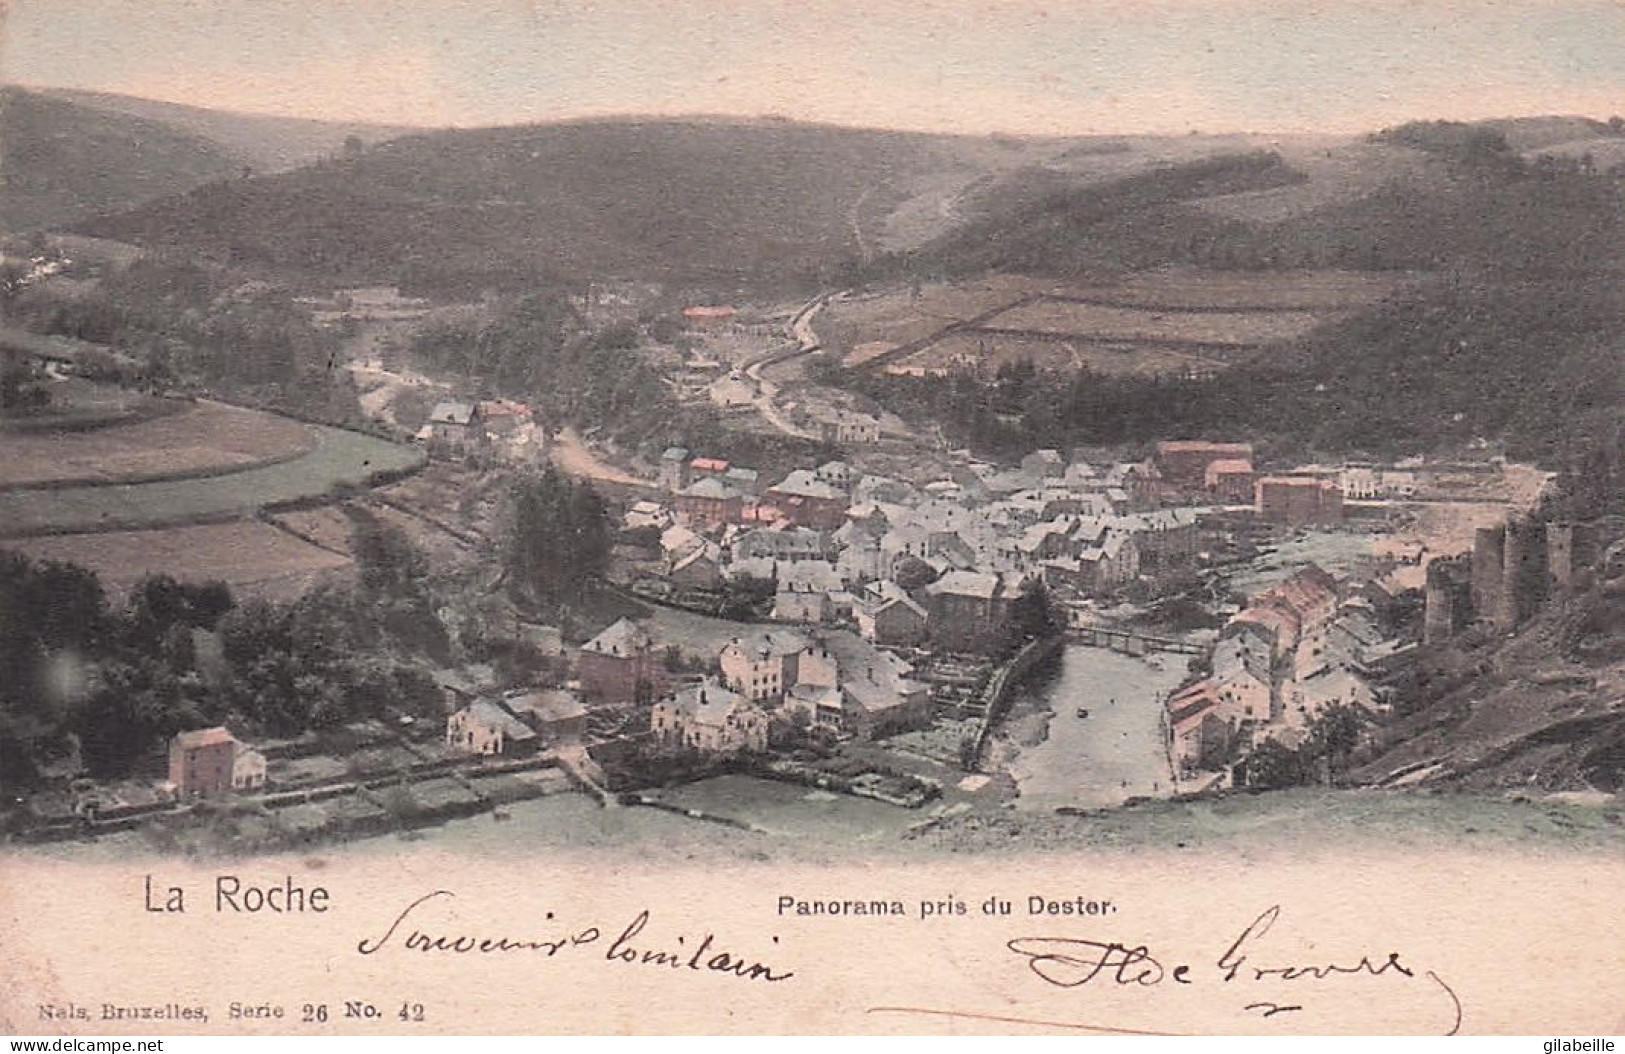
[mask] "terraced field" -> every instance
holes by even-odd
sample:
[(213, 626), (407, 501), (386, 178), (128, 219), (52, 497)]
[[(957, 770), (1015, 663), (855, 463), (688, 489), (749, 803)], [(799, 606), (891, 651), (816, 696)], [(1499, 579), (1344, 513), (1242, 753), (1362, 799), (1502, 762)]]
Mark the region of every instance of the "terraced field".
[(1085, 333), (1094, 339), (1249, 345), (1294, 338), (1308, 331), (1318, 321), (1313, 313), (1298, 311), (1240, 312), (1159, 308), (1129, 308), (1093, 302), (1044, 298), (999, 314), (987, 322), (988, 329), (1028, 330), (1071, 336)]
[(267, 505), (318, 497), (342, 485), (362, 486), (383, 473), (404, 472), (423, 464), (422, 452), (366, 435), (320, 426), (310, 426), (312, 445), (308, 452), (294, 459), (211, 477), (34, 489), (16, 489), (0, 492), (0, 537), (131, 529), (233, 518)]
[(129, 483), (219, 475), (270, 462), (291, 460), (311, 451), (316, 442), (311, 428), (292, 419), (202, 400), (179, 411), (136, 422), (62, 433), (37, 430), (6, 436), (4, 461), (0, 461), (0, 490), (78, 484)]
[(1403, 277), (1335, 271), (1274, 272), (1268, 273), (1167, 270), (1132, 275), (1114, 283), (1078, 284), (1007, 274), (962, 282), (933, 284), (832, 303), (818, 327), (827, 346), (841, 350), (848, 368), (879, 369), (905, 374), (941, 373), (968, 366), (987, 370), (1010, 361), (1027, 360), (1042, 367), (1065, 369), (1083, 367), (1106, 373), (1163, 373), (1210, 372), (1269, 350), (1287, 347), (1319, 325), (1374, 302), (1391, 292)]
[(38, 559), (73, 563), (94, 571), (105, 585), (115, 591), (129, 587), (147, 575), (166, 574), (192, 581), (224, 580), (236, 592), (247, 592), (279, 599), (297, 597), (319, 578), (348, 569), (347, 558), (311, 545), (271, 525), (251, 520), (147, 530), (47, 536), (6, 541), (3, 545)]

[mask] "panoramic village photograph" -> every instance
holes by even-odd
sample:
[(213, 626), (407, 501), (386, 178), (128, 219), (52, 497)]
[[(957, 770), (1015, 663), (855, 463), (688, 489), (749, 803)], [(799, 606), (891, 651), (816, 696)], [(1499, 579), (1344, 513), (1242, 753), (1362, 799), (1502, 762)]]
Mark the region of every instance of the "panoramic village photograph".
[[(1452, 19), (1448, 3), (1247, 7), (1157, 2), (1142, 15), (961, 3), (912, 19), (899, 8), (581, 5), (56, 4), (19, 0), (6, 13), (0, 93), (0, 828), (7, 852), (214, 857), (422, 844), (455, 849), (677, 845), (764, 858), (1374, 839), (1387, 844), (1619, 846), (1625, 826), (1625, 15), (1616, 4), (1564, 2)], [(1366, 40), (1386, 40), (1381, 69), (1359, 67)]]

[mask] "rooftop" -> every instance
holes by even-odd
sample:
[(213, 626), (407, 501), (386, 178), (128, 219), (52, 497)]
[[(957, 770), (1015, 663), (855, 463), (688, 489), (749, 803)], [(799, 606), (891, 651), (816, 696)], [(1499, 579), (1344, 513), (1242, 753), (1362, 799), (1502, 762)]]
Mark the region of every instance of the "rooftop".
[(994, 573), (956, 570), (947, 573), (927, 587), (927, 591), (934, 595), (951, 595), (968, 596), (983, 599), (991, 599), (998, 595), (1002, 586), (1000, 576)]
[(764, 658), (771, 656), (782, 656), (793, 655), (808, 649), (810, 642), (804, 635), (787, 630), (769, 630), (741, 638), (734, 638), (723, 650), (735, 649), (746, 654)]
[(530, 712), (543, 722), (555, 722), (575, 719), (586, 716), (587, 710), (575, 693), (562, 689), (544, 689), (514, 696), (507, 700), (508, 707), (517, 713)]
[(750, 709), (751, 705), (744, 697), (724, 687), (715, 681), (708, 680), (679, 689), (669, 702), (691, 721), (711, 725), (721, 725), (731, 713), (740, 708)]
[(709, 475), (693, 483), (680, 492), (680, 496), (699, 498), (724, 500), (742, 497), (738, 490), (730, 486), (714, 475)]
[(501, 731), (506, 738), (518, 741), (534, 739), (537, 734), (497, 699), (482, 698), (474, 701), (466, 708), (472, 718), (484, 726), (491, 729)]
[(772, 488), (772, 492), (784, 495), (836, 500), (846, 498), (845, 494), (836, 488), (817, 478), (813, 470), (797, 469), (788, 474), (783, 480)]
[(634, 655), (648, 647), (649, 641), (648, 635), (640, 626), (626, 618), (621, 618), (582, 646), (582, 651), (606, 655), (626, 657)]
[(210, 728), (187, 731), (177, 734), (174, 739), (175, 744), (184, 749), (190, 749), (209, 746), (234, 743), (236, 740), (229, 730), (222, 725)]

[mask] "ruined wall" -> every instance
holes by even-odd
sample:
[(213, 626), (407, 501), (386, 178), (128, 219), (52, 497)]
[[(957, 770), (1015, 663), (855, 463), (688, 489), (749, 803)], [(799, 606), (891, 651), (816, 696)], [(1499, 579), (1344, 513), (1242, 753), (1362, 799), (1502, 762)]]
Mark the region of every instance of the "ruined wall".
[(1474, 620), (1472, 557), (1464, 556), (1435, 559), (1428, 564), (1425, 594), (1424, 625), (1424, 642), (1430, 644), (1447, 640)]
[(1471, 565), (1471, 589), (1473, 604), (1477, 618), (1495, 622), (1504, 611), (1503, 593), (1504, 587), (1504, 553), (1505, 529), (1501, 526), (1479, 528), (1476, 533)]

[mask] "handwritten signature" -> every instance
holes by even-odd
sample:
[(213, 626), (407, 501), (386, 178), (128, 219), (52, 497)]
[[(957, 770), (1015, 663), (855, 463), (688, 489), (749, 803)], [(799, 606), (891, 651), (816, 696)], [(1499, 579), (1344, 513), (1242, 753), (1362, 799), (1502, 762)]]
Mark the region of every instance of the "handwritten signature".
[[(1419, 972), (1396, 951), (1376, 956), (1366, 953), (1353, 962), (1281, 962), (1267, 958), (1259, 944), (1281, 917), (1280, 906), (1272, 906), (1256, 917), (1213, 963), (1188, 962), (1157, 955), (1145, 944), (1056, 937), (1025, 937), (1009, 940), (1005, 946), (1047, 985), (1063, 989), (1108, 986), (1132, 990), (1174, 986), (1216, 985), (1241, 987), (1247, 994), (1240, 1010), (1262, 1020), (1305, 1013), (1310, 995), (1325, 995), (1325, 986), (1291, 983), (1350, 980), (1356, 977), (1387, 978), (1396, 983), (1417, 983)], [(1103, 1033), (1139, 1034), (1147, 1030), (1065, 1021), (1049, 1021), (957, 1010), (920, 1007), (872, 1007), (869, 1012), (953, 1017), (1041, 1025)], [(1431, 970), (1421, 970), (1420, 980), (1433, 986), (1442, 994), (1441, 1005), (1450, 1008), (1449, 1035), (1459, 1032), (1463, 1006), (1450, 986)], [(1284, 996), (1279, 993), (1282, 983), (1289, 985)]]
[(646, 933), (652, 923), (649, 910), (638, 911), (625, 926), (604, 928), (597, 925), (567, 926), (559, 923), (552, 912), (545, 913), (538, 928), (552, 932), (520, 934), (510, 932), (478, 933), (436, 930), (418, 921), (427, 905), (442, 907), (456, 896), (449, 890), (436, 890), (415, 899), (399, 912), (384, 932), (356, 943), (357, 955), (375, 956), (388, 949), (425, 955), (478, 956), (532, 953), (543, 958), (595, 956), (608, 963), (704, 974), (719, 974), (747, 981), (778, 983), (793, 979), (794, 973), (725, 949), (717, 935), (709, 932), (692, 941), (693, 934), (679, 934), (661, 941)]

